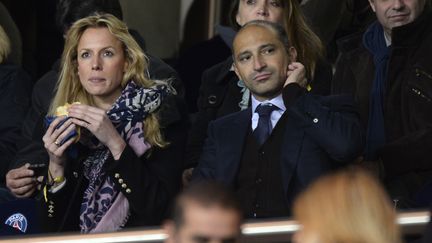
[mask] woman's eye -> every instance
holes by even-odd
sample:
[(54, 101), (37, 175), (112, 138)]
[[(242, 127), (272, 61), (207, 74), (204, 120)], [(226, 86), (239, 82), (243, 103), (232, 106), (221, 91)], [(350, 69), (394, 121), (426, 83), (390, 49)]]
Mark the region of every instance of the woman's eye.
[(251, 5), (255, 3), (255, 1), (253, 0), (247, 0), (246, 3), (246, 4)]
[(80, 58), (86, 58), (90, 56), (91, 55), (87, 52), (83, 52), (83, 54), (82, 52), (80, 56), (82, 57)]
[(105, 51), (103, 54), (103, 56), (110, 57), (114, 55), (113, 52), (109, 51)]
[(271, 1), (270, 4), (275, 7), (281, 7), (280, 1)]

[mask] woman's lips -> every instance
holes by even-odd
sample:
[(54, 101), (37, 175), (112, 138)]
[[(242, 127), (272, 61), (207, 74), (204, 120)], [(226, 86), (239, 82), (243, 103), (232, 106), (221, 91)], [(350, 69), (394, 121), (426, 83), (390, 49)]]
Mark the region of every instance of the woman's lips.
[(105, 81), (105, 78), (99, 77), (93, 77), (89, 78), (89, 81), (92, 82), (101, 82)]

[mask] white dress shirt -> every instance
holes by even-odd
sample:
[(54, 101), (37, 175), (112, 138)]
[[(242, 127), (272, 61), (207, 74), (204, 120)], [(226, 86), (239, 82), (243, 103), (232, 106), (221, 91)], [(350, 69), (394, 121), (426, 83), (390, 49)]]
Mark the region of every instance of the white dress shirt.
[(282, 94), (280, 94), (280, 95), (270, 100), (268, 100), (261, 102), (256, 99), (253, 95), (251, 96), (252, 102), (252, 112), (253, 110), (252, 119), (252, 131), (253, 129), (254, 131), (258, 124), (259, 116), (255, 111), (258, 105), (262, 104), (266, 104), (269, 103), (279, 108), (275, 110), (271, 113), (270, 117), (272, 126), (272, 130), (274, 128), (286, 109), (286, 108), (283, 101)]

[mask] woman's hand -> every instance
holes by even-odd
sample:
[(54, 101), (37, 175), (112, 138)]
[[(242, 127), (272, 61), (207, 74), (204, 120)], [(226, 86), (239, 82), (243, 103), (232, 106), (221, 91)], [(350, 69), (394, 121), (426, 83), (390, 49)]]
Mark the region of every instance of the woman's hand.
[(49, 126), (45, 134), (42, 139), (45, 147), (49, 155), (50, 163), (53, 163), (59, 166), (64, 166), (65, 159), (64, 152), (73, 142), (73, 138), (68, 140), (62, 144), (63, 139), (67, 137), (69, 133), (71, 133), (76, 127), (70, 119), (66, 120), (60, 127), (56, 128), (66, 117), (64, 116), (60, 116), (55, 119)]
[(51, 123), (42, 139), (49, 156), (49, 170), (51, 174), (54, 178), (60, 176), (64, 176), (64, 170), (66, 158), (64, 154), (65, 150), (73, 143), (73, 139), (68, 140), (62, 144), (61, 143), (76, 127), (70, 119), (66, 120), (60, 127), (55, 128), (67, 117), (63, 116), (58, 117)]
[(110, 150), (114, 158), (118, 159), (123, 151), (126, 145), (125, 141), (123, 139), (117, 131), (108, 117), (105, 111), (102, 109), (86, 105), (78, 104), (73, 104), (68, 110), (68, 112), (72, 122), (77, 125), (83, 127), (87, 129), (102, 143)]
[(307, 83), (307, 81), (305, 77), (305, 69), (304, 65), (298, 62), (291, 62), (293, 63), (289, 64), (287, 74), (287, 78), (285, 82), (284, 87), (291, 83), (296, 83), (300, 85), (302, 87), (306, 87)]

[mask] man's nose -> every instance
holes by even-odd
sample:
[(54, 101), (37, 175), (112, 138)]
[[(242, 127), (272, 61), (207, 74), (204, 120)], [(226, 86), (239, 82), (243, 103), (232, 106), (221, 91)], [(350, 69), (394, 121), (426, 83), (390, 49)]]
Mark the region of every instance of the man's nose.
[(392, 8), (396, 10), (399, 10), (404, 8), (405, 7), (405, 3), (404, 1), (406, 0), (393, 0), (393, 4)]
[(256, 71), (260, 71), (264, 68), (266, 67), (265, 61), (262, 59), (264, 58), (262, 58), (258, 56), (259, 57), (254, 58), (254, 70)]

